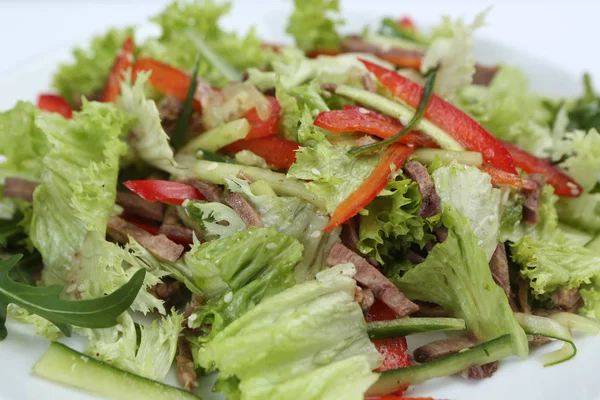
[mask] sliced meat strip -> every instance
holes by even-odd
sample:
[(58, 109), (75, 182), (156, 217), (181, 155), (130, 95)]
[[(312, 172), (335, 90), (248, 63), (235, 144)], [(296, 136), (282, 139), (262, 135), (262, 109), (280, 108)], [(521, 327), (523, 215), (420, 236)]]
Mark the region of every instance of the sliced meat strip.
[(359, 138), (355, 140), (356, 145), (360, 147), (360, 146), (364, 146), (376, 143), (379, 141), (372, 136), (370, 135), (364, 135)]
[(123, 207), (129, 214), (154, 221), (158, 222), (162, 222), (164, 217), (164, 205), (159, 202), (150, 202), (131, 192), (117, 192), (116, 203)]
[(425, 55), (423, 51), (415, 50), (409, 50), (401, 48), (396, 48), (384, 49), (381, 47), (366, 41), (359, 36), (353, 35), (346, 38), (342, 41), (342, 49), (347, 52), (371, 53), (377, 55), (382, 56), (404, 58), (421, 58)]
[(511, 308), (515, 311), (517, 310), (512, 294), (510, 285), (509, 270), (508, 260), (507, 258), (505, 246), (503, 243), (499, 243), (489, 263), (492, 276), (496, 284), (503, 289), (509, 301)]
[(178, 380), (185, 390), (192, 392), (198, 387), (197, 374), (194, 365), (190, 343), (184, 335), (181, 335), (178, 339), (178, 349), (176, 359), (176, 367)]
[(322, 91), (335, 92), (336, 88), (337, 90), (338, 85), (333, 83), (323, 83), (319, 86)]
[(527, 178), (532, 181), (536, 184), (536, 190), (524, 190), (525, 200), (523, 206), (523, 220), (530, 223), (535, 224), (538, 222), (539, 212), (539, 202), (541, 194), (543, 188), (546, 183), (546, 177), (541, 174), (532, 174)]
[(498, 369), (499, 363), (496, 361), (490, 363), (471, 367), (467, 370), (460, 373), (460, 375), (466, 378), (473, 380), (480, 380), (491, 377)]
[(161, 120), (161, 124), (166, 134), (171, 137), (175, 131), (176, 126), (178, 122), (180, 114), (183, 108), (183, 102), (172, 96), (166, 94), (157, 106)]
[(178, 243), (193, 243), (193, 239), (194, 231), (187, 227), (176, 224), (163, 224), (160, 228), (159, 233), (174, 239)]
[(250, 203), (239, 193), (233, 193), (225, 198), (225, 202), (232, 208), (233, 208), (240, 217), (245, 224), (249, 227), (262, 227), (264, 226), (260, 217), (260, 216)]
[(559, 308), (562, 310), (570, 312), (574, 310), (576, 311), (582, 299), (580, 294), (579, 289), (557, 289), (552, 295), (552, 300), (557, 308)]
[(368, 311), (375, 301), (375, 298), (373, 293), (370, 289), (366, 288), (361, 288), (360, 286), (356, 286), (355, 295), (355, 301), (359, 303), (363, 311)]
[(403, 169), (406, 175), (417, 183), (421, 195), (422, 201), (419, 213), (421, 217), (427, 218), (437, 214), (441, 211), (441, 200), (435, 190), (435, 186), (426, 168), (420, 163), (416, 161), (411, 161), (403, 167)]
[(33, 201), (33, 193), (38, 184), (33, 182), (28, 181), (23, 179), (11, 177), (7, 177), (4, 182), (3, 193), (4, 197), (11, 198), (16, 198), (25, 200), (31, 202)]
[(354, 217), (349, 220), (347, 224), (342, 224), (342, 230), (340, 236), (341, 241), (344, 245), (355, 253), (360, 254), (360, 251), (358, 250), (359, 236), (359, 219), (356, 217)]
[(424, 262), (425, 261), (425, 257), (424, 257), (420, 254), (412, 250), (408, 250), (404, 257), (407, 260), (414, 264), (419, 264)]
[(183, 314), (184, 318), (184, 322), (182, 326), (187, 327), (187, 320), (196, 310), (198, 308), (204, 304), (204, 301), (202, 297), (196, 294), (192, 294), (191, 298), (187, 305), (186, 306)]
[(356, 274), (353, 278), (363, 286), (372, 290), (375, 298), (379, 299), (394, 311), (399, 317), (403, 317), (419, 310), (418, 306), (407, 298), (380, 272), (366, 260), (342, 244), (337, 243), (332, 246), (327, 259), (327, 263), (331, 266), (344, 263), (352, 263), (356, 268)]
[(217, 185), (209, 183), (206, 183), (197, 179), (185, 179), (180, 182), (196, 187), (195, 188), (210, 202), (222, 202), (223, 198), (223, 192), (221, 188)]
[(552, 342), (552, 339), (547, 337), (534, 335), (529, 341), (529, 345), (532, 346), (539, 346)]
[(519, 308), (521, 312), (527, 314), (531, 314), (532, 312), (528, 299), (529, 289), (529, 285), (527, 281), (519, 277), (516, 282), (518, 288), (518, 292)]
[(449, 317), (449, 314), (445, 311), (443, 307), (433, 303), (416, 301), (415, 303), (419, 306), (419, 310), (412, 315), (412, 317), (435, 318), (440, 318)]
[(185, 286), (180, 282), (171, 278), (167, 277), (160, 283), (149, 289), (149, 292), (159, 299), (164, 301), (165, 305), (165, 308), (169, 309), (173, 307), (177, 307), (183, 304), (189, 297), (190, 293)]
[(425, 363), (448, 355), (457, 353), (464, 349), (469, 349), (479, 343), (475, 337), (472, 334), (468, 333), (457, 336), (432, 342), (418, 348), (413, 352), (413, 356), (416, 361), (420, 363)]
[(443, 243), (447, 238), (448, 234), (448, 228), (444, 226), (441, 226), (437, 228), (434, 233), (439, 243)]
[(487, 66), (476, 64), (475, 67), (475, 73), (473, 77), (473, 84), (478, 85), (485, 86), (489, 86), (489, 85), (499, 70), (499, 66)]
[(155, 236), (116, 216), (110, 216), (107, 228), (107, 235), (114, 240), (122, 244), (128, 243), (128, 236), (130, 236), (138, 242), (143, 247), (160, 260), (174, 262), (183, 254), (184, 247), (175, 243), (162, 234)]

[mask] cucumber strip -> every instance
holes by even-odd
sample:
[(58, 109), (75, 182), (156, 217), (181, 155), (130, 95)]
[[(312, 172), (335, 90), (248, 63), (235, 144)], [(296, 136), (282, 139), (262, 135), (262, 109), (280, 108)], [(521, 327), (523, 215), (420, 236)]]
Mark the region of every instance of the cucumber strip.
[(34, 366), (33, 371), (35, 375), (55, 382), (87, 391), (105, 397), (117, 400), (198, 400), (199, 398), (191, 393), (124, 371), (84, 355), (57, 342), (53, 342), (48, 350)]
[(388, 321), (379, 321), (367, 323), (367, 331), (372, 340), (386, 339), (404, 336), (417, 333), (438, 331), (461, 330), (466, 329), (465, 321), (461, 319), (449, 318), (402, 318)]
[(185, 33), (205, 59), (215, 67), (215, 70), (219, 71), (228, 81), (233, 81), (238, 82), (242, 81), (242, 75), (232, 66), (228, 63), (207, 44), (202, 37), (189, 28)]
[(198, 160), (193, 164), (192, 171), (193, 176), (208, 183), (222, 184), (226, 184), (225, 178), (233, 179), (241, 172), (256, 180), (264, 179), (278, 195), (297, 197), (310, 203), (321, 209), (325, 210), (325, 205), (324, 201), (309, 191), (303, 181), (291, 178), (287, 178), (285, 174), (257, 167), (235, 164), (214, 162), (202, 160)]
[(495, 339), (484, 343), (459, 353), (443, 357), (425, 364), (415, 365), (410, 367), (391, 370), (383, 372), (377, 382), (367, 391), (368, 395), (384, 395), (393, 392), (399, 388), (414, 384), (423, 382), (433, 378), (442, 377), (455, 374), (472, 366), (486, 364), (504, 358), (513, 354), (511, 335), (505, 335)]
[(257, 196), (262, 196), (277, 197), (277, 195), (271, 187), (265, 180), (261, 179), (254, 182), (249, 185), (250, 188), (253, 194)]
[(187, 143), (180, 151), (180, 153), (194, 153), (201, 150), (213, 153), (226, 146), (238, 140), (245, 138), (251, 128), (250, 124), (244, 117), (224, 124), (203, 133), (201, 135)]
[[(336, 94), (346, 97), (389, 116), (396, 118), (402, 118), (402, 120), (410, 121), (415, 114), (415, 110), (403, 104), (397, 103), (384, 97), (366, 90), (343, 85), (339, 85), (335, 91)], [(456, 140), (434, 124), (426, 119), (422, 119), (419, 124), (415, 129), (422, 131), (436, 141), (443, 149), (459, 151), (465, 150)]]
[(475, 166), (477, 167), (483, 164), (482, 154), (478, 152), (464, 151), (458, 151), (439, 149), (421, 148), (416, 150), (410, 158), (422, 163), (423, 164), (428, 165), (432, 164), (436, 157), (443, 161), (451, 162), (452, 161), (456, 161), (462, 164), (467, 165)]
[(596, 335), (600, 334), (600, 322), (575, 314), (563, 312), (551, 315), (549, 318), (559, 323), (563, 326), (568, 329), (573, 329), (585, 333)]
[(520, 313), (514, 313), (515, 318), (526, 333), (530, 335), (537, 335), (559, 340), (563, 341), (564, 345), (561, 349), (545, 354), (540, 358), (545, 367), (555, 365), (573, 358), (577, 354), (577, 349), (573, 341), (569, 330), (558, 322), (552, 319), (544, 317)]
[(427, 48), (427, 46), (413, 41), (398, 37), (394, 37), (377, 34), (368, 34), (363, 36), (363, 40), (379, 47), (384, 51), (387, 51), (393, 48), (400, 48), (408, 50), (418, 50), (425, 51)]

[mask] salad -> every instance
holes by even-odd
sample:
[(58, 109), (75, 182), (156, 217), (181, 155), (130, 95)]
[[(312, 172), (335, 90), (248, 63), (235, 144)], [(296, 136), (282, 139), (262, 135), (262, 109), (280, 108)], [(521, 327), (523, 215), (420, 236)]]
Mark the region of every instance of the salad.
[[(286, 30), (296, 45), (276, 44), (258, 37), (252, 29), (245, 36), (223, 30), (218, 23), (231, 5), (198, 0), (171, 4), (151, 21), (162, 31), (158, 37), (139, 38), (134, 27), (114, 28), (73, 52), (73, 60), (57, 68), (51, 93), (41, 94), (36, 104), (21, 101), (0, 115), (0, 340), (15, 333), (6, 331), (7, 317), (30, 325), (53, 343), (33, 369), (35, 375), (110, 398), (193, 399), (202, 377), (218, 373), (213, 389), (230, 399), (401, 399), (408, 386), (452, 374), (474, 381), (491, 377), (507, 357), (527, 358), (531, 348), (557, 340), (565, 345), (538, 358), (547, 368), (577, 355), (571, 332), (600, 333), (600, 101), (586, 75), (584, 96), (574, 99), (548, 98), (528, 90), (524, 74), (513, 67), (478, 65), (472, 54), (474, 32), (485, 24), (486, 11), (469, 21), (445, 17), (429, 32), (419, 29), (410, 18), (396, 15), (351, 36), (339, 33), (343, 23), (338, 0), (296, 0)], [(447, 337), (408, 352), (406, 336), (443, 330)], [(56, 342), (73, 334), (88, 338), (83, 354)], [(161, 383), (174, 364), (181, 389)]]

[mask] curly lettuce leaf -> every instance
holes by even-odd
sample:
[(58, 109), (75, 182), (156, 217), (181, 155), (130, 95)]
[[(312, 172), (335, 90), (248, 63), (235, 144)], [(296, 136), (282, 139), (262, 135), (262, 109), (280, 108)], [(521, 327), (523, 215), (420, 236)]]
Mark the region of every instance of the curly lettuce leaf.
[(182, 328), (183, 316), (173, 311), (171, 314), (153, 322), (148, 326), (139, 325), (139, 345), (138, 341), (138, 333), (132, 318), (129, 314), (123, 314), (120, 318), (118, 327), (103, 329), (79, 329), (78, 332), (90, 340), (85, 350), (85, 354), (125, 370), (152, 380), (162, 381), (168, 373), (175, 357), (180, 332)]
[(73, 106), (79, 103), (80, 98), (82, 95), (92, 99), (104, 86), (112, 65), (118, 52), (127, 37), (132, 35), (133, 29), (116, 29), (112, 28), (105, 35), (94, 37), (87, 49), (77, 48), (73, 51), (74, 62), (61, 65), (54, 76), (52, 86)]
[(478, 245), (484, 252), (489, 260), (497, 247), (500, 224), (500, 191), (492, 186), (490, 176), (477, 168), (453, 162), (452, 164), (438, 168), (432, 175), (436, 190), (444, 205), (451, 207), (468, 220), (472, 231), (478, 239)]
[(204, 238), (210, 240), (228, 237), (246, 228), (245, 224), (234, 210), (222, 203), (193, 200), (187, 200), (183, 203), (182, 208), (178, 208), (178, 213), (188, 226), (192, 227), (196, 231), (204, 233)]
[(316, 49), (339, 49), (341, 42), (341, 38), (336, 28), (344, 23), (339, 17), (339, 0), (294, 0), (294, 10), (288, 22), (286, 32), (293, 36), (298, 47), (306, 52)]
[(431, 233), (433, 228), (439, 220), (439, 216), (428, 219), (418, 216), (421, 204), (421, 197), (417, 184), (409, 179), (397, 179), (387, 184), (384, 190), (365, 208), (367, 213), (360, 215), (358, 249), (364, 254), (374, 257), (381, 264), (392, 262), (412, 244), (416, 244), (421, 248), (430, 240), (436, 237)]
[(329, 222), (329, 216), (316, 208), (315, 206), (295, 197), (281, 197), (274, 195), (262, 194), (256, 195), (246, 181), (234, 179), (226, 181), (230, 191), (242, 193), (260, 215), (264, 226), (275, 228), (279, 233), (290, 236), (298, 240), (304, 247), (302, 260), (294, 267), (294, 275), (297, 284), (314, 278), (317, 273), (329, 267), (325, 260), (333, 244), (339, 241), (340, 227), (328, 232), (322, 232)]
[(421, 65), (421, 72), (425, 73), (439, 65), (435, 89), (436, 93), (445, 98), (450, 99), (454, 97), (458, 91), (468, 86), (472, 83), (475, 70), (475, 60), (473, 56), (473, 34), (475, 30), (483, 26), (488, 9), (476, 16), (469, 26), (460, 19), (451, 23), (448, 19), (444, 19), (444, 27), (449, 30), (450, 35), (445, 35), (435, 38), (429, 46), (423, 58)]
[(443, 212), (443, 223), (448, 229), (448, 236), (445, 241), (436, 245), (422, 264), (418, 264), (401, 277), (392, 278), (399, 289), (411, 299), (431, 302), (441, 305), (454, 317), (464, 319), (469, 330), (481, 341), (488, 341), (506, 334), (512, 334), (514, 354), (524, 358), (528, 352), (527, 337), (515, 319), (504, 291), (493, 280), (486, 255), (479, 245), (480, 240), (471, 229), (469, 220), (460, 216), (458, 212), (446, 206)]
[(203, 56), (200, 63), (198, 75), (214, 85), (222, 86), (230, 81), (229, 76), (223, 73), (223, 62), (227, 64), (227, 70), (232, 69), (242, 71), (251, 67), (260, 68), (264, 67), (273, 54), (270, 50), (262, 47), (262, 41), (257, 37), (253, 28), (243, 37), (238, 37), (235, 33), (222, 30), (219, 25), (219, 20), (232, 8), (230, 3), (218, 4), (211, 0), (196, 0), (188, 2), (173, 2), (166, 9), (151, 20), (160, 26), (162, 33), (158, 39), (148, 40), (140, 51), (142, 55), (148, 56), (187, 71), (192, 71), (199, 49), (196, 44), (197, 39), (201, 41), (204, 47), (210, 48), (209, 53), (218, 55), (219, 63), (215, 63), (215, 58), (206, 57), (207, 51), (202, 51)]
[(48, 142), (43, 132), (34, 123), (36, 117), (41, 113), (37, 107), (30, 103), (20, 101), (10, 110), (0, 113), (0, 139), (3, 143), (0, 149), (0, 180), (8, 176), (15, 176), (34, 181), (39, 181), (43, 167), (42, 160), (49, 147)]
[(121, 82), (121, 96), (118, 101), (118, 106), (135, 124), (131, 130), (132, 134), (129, 140), (131, 146), (138, 158), (157, 168), (170, 173), (177, 172), (178, 166), (174, 159), (173, 151), (169, 144), (169, 138), (162, 127), (159, 112), (154, 101), (146, 98), (145, 92), (150, 73), (142, 71), (137, 77), (134, 84), (129, 78)]
[(218, 370), (221, 379), (237, 377), (242, 398), (249, 399), (279, 398), (290, 399), (363, 399), (365, 391), (377, 380), (377, 375), (371, 371), (380, 364), (380, 357), (367, 335), (365, 321), (359, 306), (354, 300), (355, 282), (345, 274), (354, 273), (354, 268), (339, 266), (318, 274), (317, 279), (296, 286), (265, 300), (228, 326), (211, 341), (198, 349), (194, 355), (195, 361), (205, 369)]

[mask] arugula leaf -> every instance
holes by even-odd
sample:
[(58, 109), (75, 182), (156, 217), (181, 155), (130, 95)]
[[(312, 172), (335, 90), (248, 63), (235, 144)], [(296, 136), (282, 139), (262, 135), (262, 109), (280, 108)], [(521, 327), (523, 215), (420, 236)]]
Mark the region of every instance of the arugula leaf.
[(63, 289), (59, 284), (45, 287), (35, 287), (15, 282), (9, 276), (10, 272), (22, 258), (21, 253), (6, 259), (0, 261), (0, 340), (4, 339), (7, 333), (5, 325), (6, 313), (6, 307), (9, 303), (13, 303), (35, 314), (47, 319), (58, 327), (69, 338), (71, 334), (71, 329), (69, 325), (91, 328), (107, 328), (117, 324), (116, 318), (128, 309), (135, 299), (143, 283), (145, 275), (145, 270), (141, 269), (135, 273), (128, 283), (124, 285), (111, 294), (100, 298), (89, 300), (72, 301), (59, 299)]

